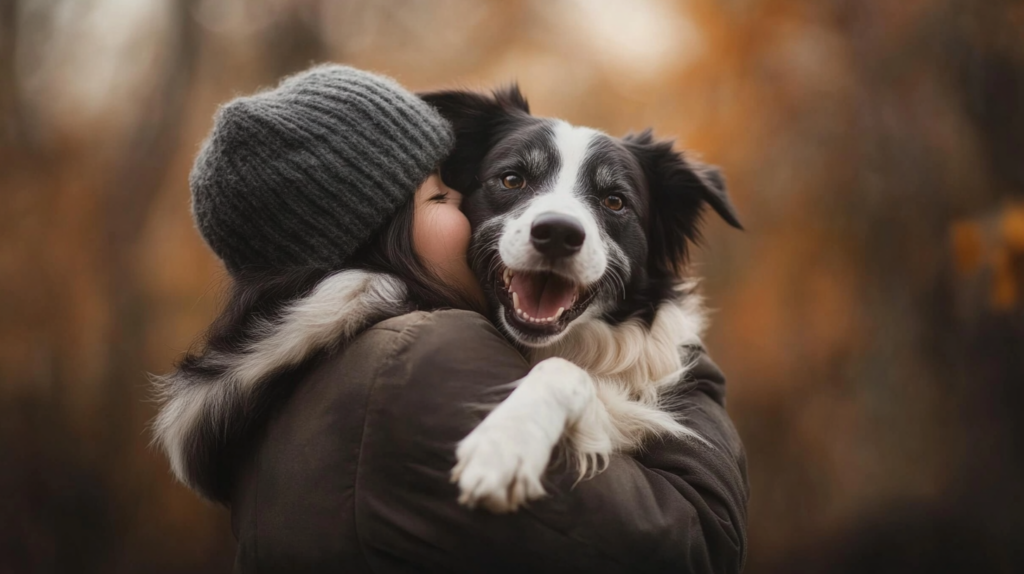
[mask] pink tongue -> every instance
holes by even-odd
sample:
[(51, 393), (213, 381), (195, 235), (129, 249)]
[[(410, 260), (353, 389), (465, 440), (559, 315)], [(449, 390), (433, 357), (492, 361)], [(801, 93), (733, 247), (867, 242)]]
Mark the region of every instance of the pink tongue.
[(560, 308), (568, 309), (576, 289), (570, 281), (550, 273), (536, 273), (516, 272), (513, 277), (510, 286), (510, 291), (518, 294), (519, 308), (533, 318), (546, 318), (554, 316)]

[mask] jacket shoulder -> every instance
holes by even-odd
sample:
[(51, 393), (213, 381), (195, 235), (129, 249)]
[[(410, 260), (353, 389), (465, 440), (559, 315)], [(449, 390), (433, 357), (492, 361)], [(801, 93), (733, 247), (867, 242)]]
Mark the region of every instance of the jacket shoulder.
[[(287, 383), (293, 390), (272, 416), (253, 451), (239, 469), (231, 502), (233, 526), (238, 541), (240, 570), (255, 568), (255, 550), (259, 547), (261, 568), (295, 571), (294, 564), (311, 565), (310, 570), (325, 569), (355, 572), (368, 570), (367, 559), (376, 560), (363, 543), (380, 539), (358, 516), (366, 512), (367, 492), (376, 490), (375, 482), (382, 481), (397, 493), (417, 490), (392, 484), (408, 471), (372, 478), (381, 461), (394, 461), (397, 438), (408, 425), (429, 418), (425, 428), (412, 434), (416, 439), (428, 440), (446, 421), (433, 404), (460, 400), (446, 385), (462, 371), (479, 371), (488, 354), (500, 354), (514, 361), (518, 355), (482, 315), (466, 311), (415, 312), (382, 321), (364, 331), (345, 346), (314, 361)], [(430, 445), (435, 456), (447, 456), (460, 436), (458, 432)], [(446, 493), (445, 500), (455, 501), (455, 493)], [(503, 344), (506, 352), (494, 352)]]
[(471, 311), (451, 309), (435, 311), (417, 311), (384, 320), (371, 327), (368, 331), (380, 331), (398, 333), (414, 330), (431, 330), (466, 329), (473, 326), (487, 325), (497, 333), (489, 321), (481, 315)]

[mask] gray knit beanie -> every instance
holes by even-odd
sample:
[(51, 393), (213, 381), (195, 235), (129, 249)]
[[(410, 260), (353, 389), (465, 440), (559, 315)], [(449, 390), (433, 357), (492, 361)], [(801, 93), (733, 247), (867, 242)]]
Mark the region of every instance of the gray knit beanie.
[(387, 77), (339, 65), (323, 65), (284, 79), (277, 88), (227, 102), (216, 114), (212, 131), (195, 161), (190, 178), (193, 218), (204, 239), (233, 275), (246, 268), (339, 267), (403, 205), (450, 151), (454, 138), (449, 124), (430, 106)]

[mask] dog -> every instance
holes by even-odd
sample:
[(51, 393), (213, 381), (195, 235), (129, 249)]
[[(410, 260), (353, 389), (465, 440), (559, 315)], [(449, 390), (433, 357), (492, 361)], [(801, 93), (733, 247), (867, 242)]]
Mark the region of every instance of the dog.
[[(474, 230), (468, 257), (489, 301), (495, 325), (531, 359), (532, 369), (457, 447), (452, 479), (459, 486), (461, 503), (499, 513), (512, 511), (545, 494), (541, 481), (556, 446), (563, 440), (578, 463), (581, 478), (600, 470), (613, 452), (633, 452), (652, 436), (666, 434), (703, 440), (664, 408), (662, 397), (681, 381), (690, 363), (683, 349), (699, 346), (706, 319), (693, 283), (682, 279), (689, 246), (699, 241), (701, 216), (707, 206), (733, 227), (742, 228), (719, 171), (674, 150), (672, 142), (655, 140), (650, 130), (620, 139), (559, 120), (533, 116), (521, 91), (515, 85), (487, 94), (454, 89), (419, 95), (453, 124), (456, 147), (442, 166), (442, 180), (464, 194), (464, 210)], [(157, 381), (166, 398), (154, 425), (156, 438), (168, 455), (176, 477), (195, 488), (201, 483), (202, 461), (210, 459), (212, 431), (240, 418), (274, 373), (300, 363), (322, 348), (347, 341), (367, 326), (410, 309), (406, 290), (400, 280), (385, 274), (349, 269), (326, 278), (307, 296), (291, 304), (277, 319), (259, 326), (260, 337), (238, 354), (207, 357), (210, 380), (198, 385), (169, 376)]]
[(461, 489), (460, 501), (504, 513), (545, 494), (540, 481), (556, 443), (564, 438), (578, 459), (581, 476), (603, 463), (612, 452), (634, 452), (649, 436), (663, 433), (700, 438), (660, 407), (665, 390), (679, 383), (688, 366), (680, 348), (698, 345), (705, 322), (700, 299), (682, 279), (688, 246), (698, 241), (701, 214), (708, 205), (732, 227), (742, 228), (719, 171), (676, 152), (671, 142), (655, 141), (650, 130), (620, 139), (559, 120), (534, 117), (517, 86), (512, 86), (489, 96), (465, 91), (448, 91), (421, 95), (454, 125), (457, 146), (442, 168), (442, 179), (464, 194), (464, 209), (474, 231), (468, 258), (495, 312), (494, 321), (508, 338), (523, 349), (535, 367), (459, 446), (452, 476)]

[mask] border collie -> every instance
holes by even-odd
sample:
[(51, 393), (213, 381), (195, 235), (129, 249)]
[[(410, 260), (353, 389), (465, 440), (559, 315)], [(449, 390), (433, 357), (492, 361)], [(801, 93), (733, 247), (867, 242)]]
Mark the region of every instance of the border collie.
[(443, 166), (441, 179), (465, 195), (464, 208), (474, 230), (469, 261), (483, 285), (501, 330), (524, 350), (536, 366), (458, 447), (453, 479), (459, 483), (462, 502), (504, 512), (544, 493), (540, 482), (555, 444), (564, 438), (579, 460), (581, 477), (612, 452), (632, 452), (652, 433), (697, 436), (659, 406), (665, 388), (678, 384), (688, 365), (681, 348), (699, 344), (705, 316), (690, 283), (680, 281), (688, 245), (699, 238), (699, 220), (706, 204), (732, 226), (741, 228), (718, 171), (675, 152), (671, 142), (655, 142), (650, 131), (620, 139), (559, 120), (535, 117), (516, 86), (487, 95), (465, 92), (440, 92), (423, 96), (455, 126), (456, 149)]
[[(736, 229), (741, 227), (718, 171), (673, 150), (672, 142), (655, 141), (649, 131), (620, 139), (558, 120), (532, 116), (517, 86), (487, 95), (464, 91), (444, 91), (422, 95), (454, 125), (457, 145), (442, 167), (442, 180), (465, 195), (464, 208), (474, 230), (469, 257), (494, 311), (493, 320), (535, 365), (516, 387), (457, 447), (452, 479), (459, 484), (461, 503), (504, 513), (545, 494), (541, 482), (555, 446), (564, 440), (579, 464), (581, 478), (600, 469), (612, 452), (634, 452), (647, 438), (664, 433), (701, 439), (661, 406), (665, 391), (679, 383), (689, 366), (685, 348), (699, 345), (706, 318), (692, 284), (682, 280), (688, 245), (698, 240), (701, 215), (707, 205)], [(366, 326), (408, 310), (405, 287), (394, 277), (362, 271), (343, 271), (326, 278), (307, 296), (291, 304), (278, 319), (263, 326), (263, 336), (242, 353), (214, 358), (218, 379), (202, 386), (164, 378), (167, 397), (155, 424), (156, 438), (168, 454), (177, 478), (194, 486), (203, 427), (233, 416), (272, 374), (297, 364), (324, 347), (350, 339)]]

